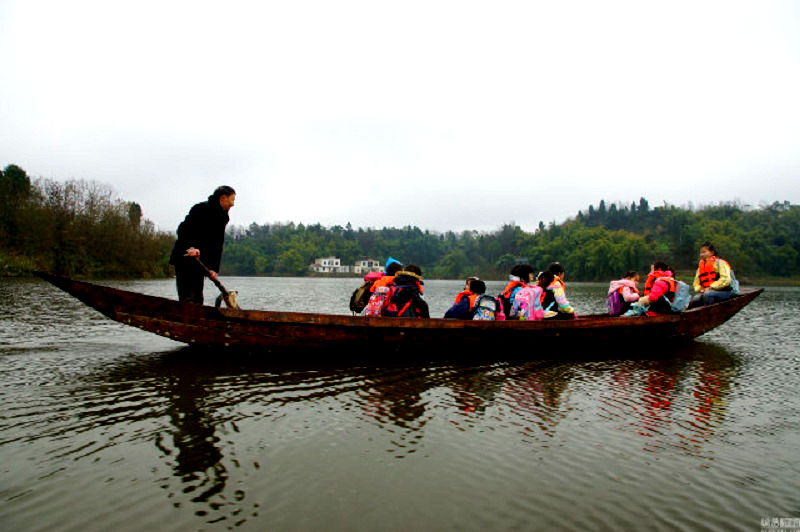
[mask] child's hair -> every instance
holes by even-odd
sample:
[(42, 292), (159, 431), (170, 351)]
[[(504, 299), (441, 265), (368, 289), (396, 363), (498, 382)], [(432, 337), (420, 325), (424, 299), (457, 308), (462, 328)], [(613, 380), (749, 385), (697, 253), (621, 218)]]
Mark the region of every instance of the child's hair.
[(637, 271), (635, 271), (631, 270), (631, 271), (626, 272), (624, 276), (622, 277), (626, 279), (633, 278), (639, 275)]
[(476, 294), (484, 294), (486, 290), (485, 282), (481, 280), (476, 278), (472, 278), (469, 282), (469, 290)]
[(565, 271), (564, 267), (558, 262), (554, 262), (549, 265), (548, 270), (550, 272), (554, 274), (555, 275), (559, 275), (564, 273)]
[(391, 262), (386, 269), (386, 275), (392, 276), (403, 269), (403, 265), (401, 263), (397, 262)]
[(672, 271), (671, 267), (665, 262), (661, 261), (658, 261), (653, 263), (653, 267), (655, 271), (656, 270), (667, 271), (667, 270)]
[(700, 245), (701, 248), (707, 248), (713, 255), (714, 256), (718, 256), (718, 252), (715, 248), (710, 242), (707, 241)]
[(414, 264), (410, 264), (403, 269), (406, 271), (411, 272), (416, 274), (420, 276), (420, 277), (423, 275), (420, 267)]
[(511, 269), (510, 274), (517, 277), (524, 282), (529, 282), (531, 274), (533, 274), (535, 271), (531, 265), (527, 264), (518, 264)]
[(545, 288), (552, 284), (555, 279), (555, 275), (550, 271), (548, 270), (540, 273), (537, 279), (537, 284)]

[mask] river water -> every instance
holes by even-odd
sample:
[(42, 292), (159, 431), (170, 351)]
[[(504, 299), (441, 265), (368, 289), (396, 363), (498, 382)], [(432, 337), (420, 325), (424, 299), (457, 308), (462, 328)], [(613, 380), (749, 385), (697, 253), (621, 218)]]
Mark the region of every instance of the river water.
[[(203, 352), (111, 321), (42, 281), (0, 279), (0, 530), (391, 530), (755, 530), (781, 523), (778, 518), (800, 518), (800, 450), (798, 375), (800, 367), (800, 288), (771, 288), (722, 327), (685, 346), (661, 346), (657, 338), (648, 344), (598, 345), (588, 359), (554, 351), (498, 352), (483, 362), (464, 362), (462, 353), (436, 354), (437, 362), (406, 364), (375, 351), (373, 364), (338, 364), (335, 352), (324, 365), (270, 360), (260, 353)], [(349, 294), (359, 283), (351, 279), (227, 278), (227, 288), (239, 290), (241, 307), (346, 313)], [(571, 283), (567, 291), (579, 314), (603, 311), (605, 285)], [(433, 316), (441, 316), (462, 282), (428, 281), (425, 290)], [(110, 286), (174, 298), (173, 281), (103, 281)], [(490, 292), (500, 291), (500, 283), (489, 283)]]

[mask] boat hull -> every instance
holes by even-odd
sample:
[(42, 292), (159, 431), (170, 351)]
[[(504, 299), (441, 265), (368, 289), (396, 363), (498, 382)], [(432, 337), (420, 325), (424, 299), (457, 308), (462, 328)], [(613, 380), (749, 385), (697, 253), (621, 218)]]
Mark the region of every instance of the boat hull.
[(678, 315), (621, 318), (596, 315), (568, 321), (484, 321), (432, 319), (389, 318), (217, 308), (150, 296), (39, 272), (40, 277), (115, 321), (191, 345), (242, 347), (334, 349), (368, 345), (392, 346), (396, 348), (463, 345), (470, 348), (500, 346), (548, 342), (591, 344), (622, 342), (633, 345), (638, 341), (658, 339), (666, 341), (687, 340), (697, 337), (725, 322), (759, 295), (764, 289), (747, 291), (730, 300), (689, 310)]

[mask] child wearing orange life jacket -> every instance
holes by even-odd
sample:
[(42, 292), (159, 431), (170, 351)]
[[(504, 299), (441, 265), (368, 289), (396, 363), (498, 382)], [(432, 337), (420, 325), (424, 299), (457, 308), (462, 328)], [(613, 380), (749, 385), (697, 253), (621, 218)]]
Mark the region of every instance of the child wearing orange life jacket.
[[(547, 268), (554, 276), (553, 282), (546, 288), (543, 302), (542, 303), (545, 313), (545, 319), (564, 320), (574, 319), (578, 317), (566, 296), (564, 279), (565, 275), (565, 269), (560, 263), (554, 262)], [(548, 316), (548, 312), (556, 313)]]
[(608, 305), (609, 315), (614, 316), (619, 316), (628, 311), (633, 303), (639, 300), (640, 296), (638, 289), (638, 284), (640, 277), (636, 271), (628, 271), (621, 279), (612, 281), (611, 280), (608, 292)]
[(398, 271), (402, 270), (403, 266), (400, 262), (390, 256), (386, 263), (384, 274), (376, 280), (374, 280), (369, 288), (369, 298), (364, 308), (364, 314), (368, 317), (378, 317), (383, 315), (383, 310), (387, 302), (391, 287), (394, 285), (395, 275)]
[(662, 314), (674, 314), (671, 304), (674, 299), (677, 287), (677, 283), (673, 277), (673, 269), (664, 262), (659, 261), (651, 265), (651, 270), (645, 284), (645, 295), (639, 299), (638, 303), (643, 306), (649, 306), (647, 313), (648, 316), (654, 316)]
[(444, 318), (453, 319), (460, 319), (467, 320), (472, 319), (475, 308), (476, 301), (480, 295), (484, 294), (486, 289), (484, 282), (476, 277), (471, 277), (466, 280), (465, 289), (456, 296), (454, 304), (445, 312)]
[(535, 272), (532, 266), (525, 264), (517, 264), (510, 270), (509, 281), (503, 291), (498, 297), (503, 307), (504, 314), (509, 315), (516, 291), (528, 285), (534, 278)]
[(385, 273), (381, 278), (375, 281), (370, 289), (373, 294), (378, 287), (389, 287), (394, 281), (395, 273), (403, 269), (403, 264), (389, 256), (385, 265)]
[(382, 310), (382, 315), (389, 317), (407, 317), (430, 318), (428, 305), (422, 297), (423, 278), (421, 269), (415, 265), (407, 265), (404, 270), (396, 272), (393, 284), (390, 288), (388, 299)]
[(717, 249), (709, 242), (705, 242), (701, 245), (699, 253), (699, 264), (694, 278), (693, 287), (696, 294), (692, 299), (690, 307), (710, 304), (729, 299), (734, 293), (732, 286), (732, 275), (730, 265), (724, 260), (718, 257)]
[[(555, 278), (554, 274), (548, 270), (540, 273), (536, 281), (521, 289), (516, 292), (509, 316), (509, 319), (516, 319), (530, 321), (545, 319), (546, 314), (542, 305), (546, 288), (552, 284)], [(549, 311), (548, 315), (552, 316), (557, 313)]]
[(465, 284), (463, 289), (460, 293), (456, 295), (455, 299), (454, 304), (458, 304), (462, 298), (466, 296), (470, 292), (471, 292), (470, 288), (471, 282), (477, 280), (481, 280), (476, 276), (470, 276), (465, 280)]

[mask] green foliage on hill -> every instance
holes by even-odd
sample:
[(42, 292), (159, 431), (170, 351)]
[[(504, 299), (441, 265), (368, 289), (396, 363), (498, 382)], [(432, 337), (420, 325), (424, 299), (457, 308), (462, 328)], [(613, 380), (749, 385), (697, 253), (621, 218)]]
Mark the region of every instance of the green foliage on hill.
[(167, 258), (174, 239), (171, 235), (157, 232), (150, 221), (142, 220), (142, 208), (137, 204), (116, 199), (111, 189), (101, 184), (79, 180), (71, 180), (64, 183), (43, 179), (32, 182), (23, 169), (10, 164), (0, 174), (0, 275), (28, 274), (35, 269), (74, 276), (164, 276), (168, 271)]
[[(679, 270), (694, 272), (701, 242), (711, 241), (742, 278), (766, 276), (782, 278), (797, 276), (800, 265), (800, 206), (785, 202), (754, 208), (732, 202), (692, 209), (667, 205), (652, 208), (644, 197), (637, 203), (623, 205), (602, 201), (561, 224), (542, 224), (530, 232), (514, 224), (506, 224), (494, 231), (433, 232), (415, 227), (360, 228), (282, 223), (229, 228), (221, 273), (229, 275), (305, 275), (316, 257), (338, 256), (345, 265), (367, 257), (382, 261), (389, 256), (420, 265), (428, 278), (464, 278), (471, 275), (502, 280), (516, 263), (526, 262), (541, 270), (554, 260), (563, 263), (571, 280), (609, 280), (631, 269), (647, 272), (652, 261), (665, 260)], [(0, 173), (0, 275), (23, 274), (38, 269), (70, 275), (160, 276), (169, 274), (168, 258), (175, 234), (156, 231), (151, 221), (143, 220), (139, 204), (118, 200), (108, 186), (77, 180), (62, 182), (40, 179), (32, 182), (23, 169), (11, 164)]]
[(694, 209), (666, 205), (654, 208), (643, 198), (631, 206), (601, 203), (561, 224), (540, 225), (530, 233), (511, 223), (493, 232), (470, 231), (437, 233), (413, 227), (377, 229), (295, 224), (254, 225), (229, 230), (222, 273), (245, 275), (264, 274), (303, 274), (316, 257), (339, 256), (344, 264), (352, 264), (360, 258), (370, 257), (382, 260), (391, 255), (405, 262), (420, 264), (428, 278), (461, 278), (476, 274), (486, 278), (503, 278), (514, 264), (526, 261), (541, 270), (553, 261), (562, 262), (572, 280), (608, 280), (632, 269), (646, 272), (654, 260), (665, 260), (679, 270), (693, 271), (696, 266), (698, 246), (705, 241), (711, 241), (741, 276), (790, 276), (796, 274), (800, 265), (800, 207), (787, 202), (756, 208), (730, 203)]

